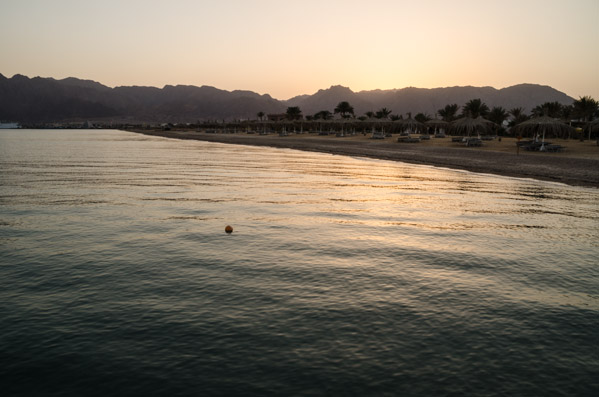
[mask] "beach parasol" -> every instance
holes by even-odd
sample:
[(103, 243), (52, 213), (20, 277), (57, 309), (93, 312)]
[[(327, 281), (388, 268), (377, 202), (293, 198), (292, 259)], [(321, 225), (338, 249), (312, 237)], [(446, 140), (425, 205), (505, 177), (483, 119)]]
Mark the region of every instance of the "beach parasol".
[(334, 120), (334, 122), (336, 126), (340, 126), (341, 130), (340, 135), (337, 136), (345, 136), (352, 133), (354, 129), (356, 124), (356, 120), (353, 118), (349, 118), (346, 117)]
[(433, 119), (426, 121), (424, 124), (433, 128), (434, 128), (435, 132), (441, 129), (445, 129), (448, 124), (449, 123), (445, 121), (440, 119)]
[(531, 133), (535, 136), (535, 140), (538, 140), (538, 136), (542, 134), (542, 144), (540, 150), (542, 151), (546, 150), (544, 146), (546, 133), (550, 133), (556, 135), (568, 133), (572, 132), (575, 129), (567, 124), (557, 119), (546, 116), (542, 116), (527, 120), (513, 127), (512, 130), (519, 135), (526, 133)]
[(376, 129), (380, 129), (380, 132), (383, 133), (385, 132), (385, 126), (388, 126), (387, 127), (393, 123), (392, 121), (386, 118), (371, 117), (365, 120), (364, 119), (364, 123), (368, 123), (372, 129), (373, 133)]
[(384, 134), (385, 127), (384, 129), (385, 124), (389, 122), (389, 121), (390, 120), (371, 117), (359, 122), (366, 128), (363, 129), (369, 128), (371, 129), (373, 134), (378, 130), (380, 129), (380, 132)]
[(334, 122), (334, 120), (328, 119), (317, 119), (312, 121), (312, 122), (316, 127), (316, 131), (320, 134), (327, 134), (332, 130)]
[(409, 117), (405, 119), (401, 119), (394, 122), (398, 124), (399, 125), (402, 132), (407, 130), (409, 134), (410, 133), (415, 132), (415, 131), (423, 126), (423, 123), (420, 122), (412, 118), (410, 114), (409, 113)]
[(491, 128), (491, 126), (496, 125), (492, 121), (485, 119), (481, 116), (476, 118), (464, 117), (454, 121), (451, 124), (458, 134), (467, 133), (469, 137), (471, 133), (475, 131), (478, 132), (481, 130), (485, 131)]
[[(586, 129), (588, 129), (589, 133), (589, 141), (591, 138), (592, 131), (599, 130), (599, 118), (590, 122), (586, 125)], [(599, 137), (597, 137), (597, 144), (599, 147)]]

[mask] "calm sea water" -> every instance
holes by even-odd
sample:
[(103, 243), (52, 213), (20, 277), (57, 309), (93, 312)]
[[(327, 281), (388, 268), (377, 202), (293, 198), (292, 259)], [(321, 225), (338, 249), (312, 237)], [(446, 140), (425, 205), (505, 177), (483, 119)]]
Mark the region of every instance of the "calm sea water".
[[(599, 331), (599, 190), (557, 184), (316, 153), (156, 138), (118, 131), (48, 131), (16, 130), (0, 132), (0, 385), (4, 395), (479, 395), (593, 396), (599, 389), (598, 335)], [(235, 228), (231, 236), (223, 232), (226, 224)]]

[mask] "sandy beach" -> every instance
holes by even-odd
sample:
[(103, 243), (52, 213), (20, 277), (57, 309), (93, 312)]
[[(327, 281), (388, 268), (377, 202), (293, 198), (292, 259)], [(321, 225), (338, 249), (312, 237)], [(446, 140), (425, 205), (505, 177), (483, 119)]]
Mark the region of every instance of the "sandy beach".
[(357, 135), (348, 137), (322, 136), (313, 133), (293, 134), (287, 136), (238, 133), (231, 134), (176, 130), (167, 131), (157, 130), (129, 130), (142, 134), (180, 139), (192, 139), (213, 142), (294, 149), (352, 156), (365, 157), (466, 170), (476, 172), (559, 182), (571, 185), (599, 188), (599, 147), (594, 140), (588, 141), (550, 139), (552, 143), (562, 145), (566, 150), (557, 153), (518, 151), (515, 138), (506, 138), (484, 141), (482, 147), (466, 147), (460, 143), (452, 142), (451, 137), (441, 138), (433, 138), (416, 143), (397, 142), (397, 136), (380, 140), (370, 139), (370, 135)]

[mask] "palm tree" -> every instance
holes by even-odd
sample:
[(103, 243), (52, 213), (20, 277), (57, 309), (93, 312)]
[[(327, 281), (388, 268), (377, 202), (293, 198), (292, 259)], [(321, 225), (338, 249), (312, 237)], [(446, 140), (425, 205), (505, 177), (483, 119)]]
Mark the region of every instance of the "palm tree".
[(262, 121), (263, 117), (265, 116), (264, 112), (261, 111), (257, 113), (257, 116), (260, 121)]
[(508, 111), (509, 115), (511, 115), (512, 119), (509, 123), (509, 127), (513, 127), (513, 126), (521, 123), (529, 119), (529, 118), (524, 112), (524, 108), (520, 107), (516, 107), (518, 108), (513, 108)]
[(584, 96), (574, 101), (573, 105), (574, 111), (575, 116), (585, 122), (590, 121), (595, 117), (599, 115), (599, 103), (590, 96)]
[(332, 119), (332, 115), (333, 116), (331, 112), (327, 110), (323, 110), (314, 114), (314, 119), (319, 120), (319, 119), (324, 120), (328, 120)]
[[(578, 118), (585, 122), (592, 121), (595, 117), (599, 116), (599, 102), (588, 96), (579, 97), (579, 99), (574, 101), (573, 105), (574, 113)], [(592, 128), (589, 128), (589, 141), (591, 138), (591, 134)]]
[(448, 104), (442, 109), (438, 109), (437, 113), (444, 121), (449, 122), (453, 121), (458, 118), (457, 117), (458, 105), (456, 104)]
[(545, 116), (553, 118), (561, 118), (563, 114), (563, 105), (558, 102), (554, 101), (555, 102), (546, 102), (533, 108), (532, 113), (534, 117), (538, 117)]
[(419, 113), (414, 116), (414, 118), (415, 120), (421, 123), (424, 123), (432, 119), (430, 116), (424, 113)]
[(364, 114), (369, 118), (371, 118), (371, 119), (375, 117), (375, 113), (373, 111), (369, 111)]
[(489, 113), (489, 108), (484, 102), (483, 103), (480, 98), (477, 99), (472, 99), (465, 104), (462, 109), (464, 115), (472, 118), (476, 118), (480, 116), (484, 117)]
[(346, 101), (341, 101), (334, 110), (334, 114), (340, 113), (343, 118), (347, 118), (351, 116), (348, 115), (354, 115), (354, 108)]
[(288, 119), (291, 120), (296, 120), (301, 118), (302, 117), (302, 113), (300, 108), (296, 106), (292, 106), (294, 107), (288, 107), (286, 113)]
[(573, 105), (563, 105), (562, 108), (562, 119), (566, 120), (566, 121), (570, 122), (574, 114), (574, 109)]
[(393, 112), (385, 107), (383, 107), (375, 113), (375, 117), (379, 119), (387, 119), (388, 117), (388, 116)]
[(508, 113), (503, 107), (499, 106), (500, 107), (493, 107), (490, 111), (487, 116), (488, 119), (498, 125), (501, 126), (504, 121), (508, 118)]
[[(573, 105), (564, 105), (562, 108), (562, 119), (567, 122), (571, 127), (572, 123), (572, 117), (573, 119), (575, 113)], [(569, 131), (567, 138), (568, 139), (572, 138), (571, 137), (571, 131)]]

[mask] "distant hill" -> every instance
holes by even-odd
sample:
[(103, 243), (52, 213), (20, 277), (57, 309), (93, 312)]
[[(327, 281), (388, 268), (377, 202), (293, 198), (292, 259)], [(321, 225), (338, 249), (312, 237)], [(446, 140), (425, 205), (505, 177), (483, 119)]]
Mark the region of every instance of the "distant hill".
[(49, 122), (73, 120), (105, 120), (126, 121), (195, 122), (199, 120), (242, 119), (255, 119), (258, 112), (271, 113), (280, 113), (286, 110), (285, 104), (267, 95), (261, 95), (248, 91), (227, 91), (207, 86), (172, 86), (168, 85), (161, 89), (153, 87), (121, 87), (111, 88), (96, 82), (71, 78), (60, 80), (36, 77), (31, 79), (18, 74), (9, 79), (0, 74), (0, 120), (24, 122)]
[(68, 78), (62, 80), (18, 75), (8, 78), (0, 74), (0, 120), (20, 122), (50, 122), (80, 120), (106, 120), (140, 122), (195, 122), (199, 120), (244, 119), (255, 119), (258, 112), (271, 113), (283, 113), (288, 106), (299, 106), (304, 115), (310, 115), (322, 110), (332, 111), (340, 101), (347, 101), (354, 107), (356, 115), (386, 107), (396, 114), (423, 112), (432, 115), (447, 104), (456, 103), (461, 106), (470, 99), (479, 98), (489, 106), (501, 106), (505, 108), (522, 107), (527, 111), (542, 103), (555, 101), (570, 105), (574, 99), (550, 87), (531, 84), (522, 84), (498, 90), (491, 87), (453, 87), (429, 89), (413, 88), (353, 92), (348, 87), (336, 86), (321, 90), (312, 95), (302, 95), (283, 101), (249, 91), (228, 91), (206, 86), (168, 85), (162, 88), (129, 86), (111, 88), (94, 81)]
[(327, 110), (332, 111), (339, 102), (348, 101), (354, 108), (356, 115), (361, 115), (369, 111), (375, 111), (384, 107), (388, 108), (395, 114), (417, 113), (421, 112), (434, 116), (437, 111), (446, 105), (455, 103), (461, 106), (471, 99), (479, 98), (490, 107), (499, 106), (509, 109), (516, 107), (522, 107), (528, 112), (542, 103), (555, 101), (567, 105), (571, 104), (575, 99), (550, 87), (532, 84), (522, 84), (497, 90), (491, 87), (454, 87), (426, 89), (412, 87), (400, 89), (352, 92), (348, 87), (333, 86), (326, 90), (320, 90), (313, 95), (296, 97), (286, 101), (288, 106), (299, 106), (305, 114), (313, 114), (321, 110)]

